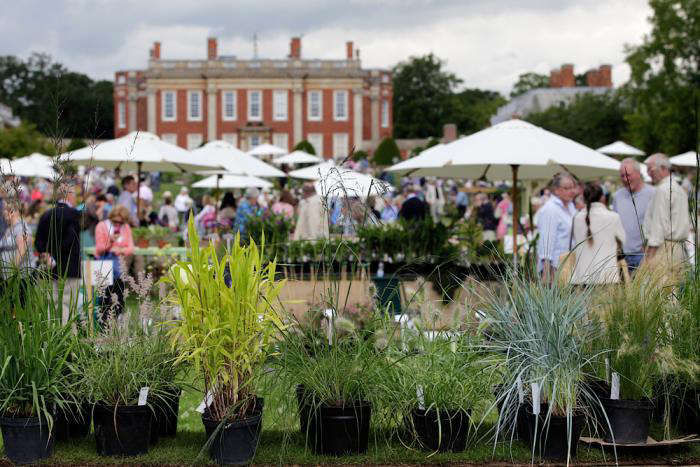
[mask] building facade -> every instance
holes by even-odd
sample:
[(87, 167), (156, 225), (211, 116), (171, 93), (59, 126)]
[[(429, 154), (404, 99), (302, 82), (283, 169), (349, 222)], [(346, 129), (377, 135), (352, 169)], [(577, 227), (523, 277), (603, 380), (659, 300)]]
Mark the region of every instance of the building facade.
[(297, 142), (305, 139), (313, 145), (318, 156), (342, 158), (348, 155), (352, 148), (372, 151), (381, 139), (392, 135), (392, 82), (389, 70), (363, 69), (352, 42), (347, 42), (345, 60), (306, 59), (301, 57), (301, 38), (291, 38), (289, 57), (282, 59), (238, 59), (233, 56), (218, 55), (216, 38), (209, 38), (207, 42), (207, 60), (161, 60), (161, 43), (154, 42), (147, 70), (116, 71), (114, 91), (115, 137), (137, 130), (149, 131), (184, 148), (193, 149), (207, 141), (224, 140), (245, 151), (263, 143), (270, 143), (290, 151)]

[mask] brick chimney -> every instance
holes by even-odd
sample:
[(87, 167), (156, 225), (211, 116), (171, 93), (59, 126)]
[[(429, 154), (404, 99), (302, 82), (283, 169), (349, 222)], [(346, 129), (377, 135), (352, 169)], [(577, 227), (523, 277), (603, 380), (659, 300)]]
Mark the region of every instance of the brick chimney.
[(589, 70), (585, 73), (586, 85), (590, 87), (595, 87), (599, 86), (599, 74), (598, 70), (594, 69), (590, 69), (592, 70)]
[(207, 56), (208, 60), (215, 60), (218, 58), (217, 45), (217, 40), (218, 39), (211, 37), (207, 39)]
[(297, 59), (301, 58), (301, 38), (299, 37), (294, 37), (291, 39), (290, 46), (290, 51), (289, 58), (297, 58)]
[(159, 41), (157, 41), (153, 43), (153, 47), (151, 50), (151, 58), (157, 60), (161, 59), (160, 58), (160, 54), (161, 44)]
[(552, 88), (556, 88), (561, 87), (561, 74), (559, 69), (553, 69), (555, 70), (551, 70), (550, 75), (549, 86)]
[(574, 64), (565, 64), (561, 66), (561, 87), (575, 87)]
[(443, 124), (443, 143), (448, 143), (457, 140), (457, 125), (453, 123)]
[(611, 88), (613, 86), (612, 81), (611, 72), (611, 68), (612, 68), (610, 64), (604, 64), (599, 67), (598, 74), (599, 86), (607, 87)]
[(348, 60), (352, 60), (353, 58), (353, 41), (347, 41), (346, 44), (346, 57)]

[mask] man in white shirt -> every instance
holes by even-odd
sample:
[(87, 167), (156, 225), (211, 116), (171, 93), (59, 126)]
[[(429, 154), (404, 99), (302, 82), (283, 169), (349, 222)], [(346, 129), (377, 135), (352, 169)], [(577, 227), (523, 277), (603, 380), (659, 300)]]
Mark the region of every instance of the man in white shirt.
[(642, 227), (648, 207), (655, 193), (654, 187), (647, 184), (643, 181), (639, 164), (634, 158), (627, 158), (621, 161), (620, 176), (623, 186), (614, 193), (612, 208), (619, 214), (625, 231), (626, 240), (623, 245), (623, 251), (630, 272), (636, 271), (644, 256), (644, 250), (642, 234)]
[(329, 237), (329, 228), (328, 213), (321, 200), (312, 184), (308, 183), (303, 186), (303, 199), (299, 202), (297, 224), (293, 236), (293, 240), (312, 240)]
[(186, 187), (182, 187), (179, 194), (175, 199), (174, 204), (175, 209), (178, 211), (181, 221), (183, 221), (185, 217), (187, 212), (192, 208), (193, 204), (193, 200), (188, 194), (188, 190)]
[(677, 273), (681, 272), (688, 259), (685, 244), (690, 232), (690, 220), (687, 193), (672, 179), (670, 170), (671, 165), (667, 157), (663, 153), (652, 154), (646, 161), (648, 172), (655, 186), (655, 192), (645, 216), (643, 228), (647, 243), (646, 254), (646, 260), (663, 263), (669, 272)]
[(538, 262), (538, 270), (546, 283), (551, 283), (559, 266), (559, 257), (570, 250), (572, 220), (576, 210), (572, 201), (578, 193), (578, 184), (569, 173), (559, 173), (554, 176), (551, 183), (552, 195), (538, 212), (537, 227), (539, 234), (539, 239), (537, 244)]

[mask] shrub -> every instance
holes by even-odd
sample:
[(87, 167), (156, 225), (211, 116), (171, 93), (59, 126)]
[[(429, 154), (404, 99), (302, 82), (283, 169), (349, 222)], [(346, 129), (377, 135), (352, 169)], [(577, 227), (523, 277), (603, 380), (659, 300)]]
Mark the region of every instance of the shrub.
[(315, 149), (314, 149), (313, 145), (306, 140), (302, 140), (294, 146), (293, 151), (299, 150), (307, 153), (312, 155), (316, 155)]
[(387, 137), (381, 141), (374, 153), (373, 161), (376, 165), (383, 166), (387, 166), (392, 164), (400, 158), (400, 152), (398, 146), (393, 138)]

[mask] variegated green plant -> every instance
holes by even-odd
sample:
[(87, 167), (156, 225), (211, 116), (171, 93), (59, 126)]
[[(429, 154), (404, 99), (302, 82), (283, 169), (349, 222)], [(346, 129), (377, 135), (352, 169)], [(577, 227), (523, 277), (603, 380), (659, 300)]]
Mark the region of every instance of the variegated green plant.
[(180, 347), (179, 361), (189, 361), (204, 377), (204, 390), (212, 396), (208, 411), (211, 419), (223, 421), (239, 419), (246, 416), (255, 400), (253, 382), (267, 355), (268, 344), (282, 324), (275, 306), (282, 284), (275, 278), (276, 262), (264, 263), (262, 250), (252, 240), (248, 246), (242, 246), (237, 235), (230, 250), (219, 259), (213, 244), (202, 248), (191, 218), (188, 227), (191, 247), (190, 260), (177, 262), (163, 280), (173, 288), (172, 298), (181, 308), (181, 319), (174, 323), (173, 336)]

